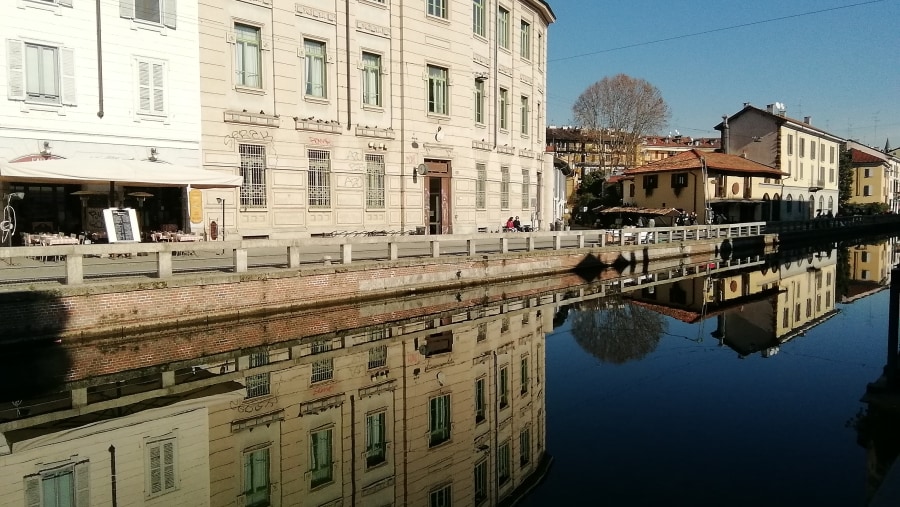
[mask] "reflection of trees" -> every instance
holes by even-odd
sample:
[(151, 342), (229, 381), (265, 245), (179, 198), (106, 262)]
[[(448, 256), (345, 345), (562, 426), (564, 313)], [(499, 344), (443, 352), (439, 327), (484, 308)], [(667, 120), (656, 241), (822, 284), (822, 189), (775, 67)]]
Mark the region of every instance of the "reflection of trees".
[(643, 358), (657, 347), (666, 327), (664, 319), (660, 314), (639, 306), (626, 302), (619, 297), (612, 297), (585, 302), (571, 316), (573, 336), (578, 344), (586, 351), (602, 361), (614, 364), (620, 364)]

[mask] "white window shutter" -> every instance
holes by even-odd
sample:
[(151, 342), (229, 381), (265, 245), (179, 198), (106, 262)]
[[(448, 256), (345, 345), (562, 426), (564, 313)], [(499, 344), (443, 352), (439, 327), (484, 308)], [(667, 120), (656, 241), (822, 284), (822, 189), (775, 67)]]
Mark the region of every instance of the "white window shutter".
[(75, 507), (90, 507), (89, 471), (89, 461), (84, 461), (75, 464)]
[(176, 29), (177, 9), (177, 0), (164, 0), (163, 5), (163, 24), (167, 27), (172, 29)]
[(139, 101), (138, 108), (140, 112), (149, 113), (151, 110), (151, 104), (152, 94), (151, 85), (150, 66), (149, 62), (143, 61), (138, 61), (138, 87), (139, 91), (138, 98)]
[(160, 63), (154, 63), (152, 66), (153, 105), (153, 112), (158, 113), (165, 113), (165, 94), (164, 85), (165, 79), (164, 72), (165, 66)]
[(75, 71), (74, 50), (70, 48), (59, 48), (60, 55), (61, 95), (61, 103), (65, 105), (76, 105), (77, 101)]
[(134, 0), (119, 0), (119, 7), (120, 17), (124, 18), (133, 19), (135, 18)]
[(40, 473), (35, 475), (27, 476), (24, 478), (25, 504), (26, 507), (41, 507), (42, 503), (41, 492), (41, 477)]
[(7, 39), (8, 83), (8, 98), (11, 100), (25, 100), (26, 96), (24, 58), (24, 43), (19, 40)]
[(175, 444), (174, 440), (163, 443), (162, 448), (163, 484), (165, 492), (175, 489), (176, 485), (176, 469), (175, 448)]
[(73, 0), (60, 0), (58, 1), (59, 5), (67, 7), (73, 7)]

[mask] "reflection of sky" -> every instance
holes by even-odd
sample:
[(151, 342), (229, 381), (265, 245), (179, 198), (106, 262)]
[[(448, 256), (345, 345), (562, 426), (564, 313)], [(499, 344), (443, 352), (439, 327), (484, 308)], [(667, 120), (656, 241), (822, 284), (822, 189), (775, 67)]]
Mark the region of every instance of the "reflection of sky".
[(617, 366), (602, 363), (582, 350), (572, 339), (570, 321), (547, 336), (547, 377), (548, 449), (554, 460), (549, 476), (521, 505), (612, 505), (775, 506), (782, 505), (851, 506), (864, 504), (866, 452), (856, 444), (856, 431), (846, 423), (858, 413), (867, 383), (877, 380), (885, 363), (888, 290), (849, 305), (838, 305), (838, 315), (781, 346), (780, 353), (766, 360), (757, 354), (741, 359), (709, 335), (715, 328), (715, 318), (693, 325), (667, 318), (667, 333), (656, 350), (641, 360)]

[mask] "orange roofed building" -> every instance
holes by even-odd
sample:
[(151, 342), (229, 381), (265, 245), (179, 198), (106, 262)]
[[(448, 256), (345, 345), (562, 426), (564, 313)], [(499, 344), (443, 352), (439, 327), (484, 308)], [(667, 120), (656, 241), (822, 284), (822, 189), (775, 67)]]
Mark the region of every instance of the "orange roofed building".
[(754, 185), (754, 178), (778, 179), (785, 175), (781, 171), (739, 156), (693, 149), (661, 160), (625, 171), (627, 179), (623, 180), (624, 203), (647, 208), (678, 208), (687, 213), (696, 212), (698, 223), (711, 222), (717, 218), (731, 222), (746, 222), (762, 220), (770, 214), (771, 204)]

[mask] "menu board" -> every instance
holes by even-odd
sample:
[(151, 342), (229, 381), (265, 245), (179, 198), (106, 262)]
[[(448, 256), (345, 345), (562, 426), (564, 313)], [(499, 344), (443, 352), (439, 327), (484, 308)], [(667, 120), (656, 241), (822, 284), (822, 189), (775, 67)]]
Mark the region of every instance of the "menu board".
[(135, 210), (132, 208), (108, 208), (104, 210), (104, 221), (109, 243), (124, 242), (140, 242), (140, 233)]

